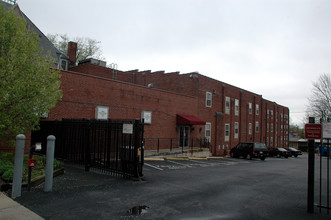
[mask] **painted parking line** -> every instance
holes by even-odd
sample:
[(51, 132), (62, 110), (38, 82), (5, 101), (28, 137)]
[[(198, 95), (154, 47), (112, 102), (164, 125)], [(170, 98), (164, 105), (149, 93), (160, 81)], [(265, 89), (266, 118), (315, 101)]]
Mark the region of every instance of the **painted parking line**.
[(146, 165), (152, 168), (163, 171), (163, 169), (152, 165), (147, 163), (144, 163), (144, 165)]
[(182, 166), (191, 168), (192, 166), (184, 164), (185, 163), (180, 163), (175, 161), (167, 160), (167, 162), (168, 162)]

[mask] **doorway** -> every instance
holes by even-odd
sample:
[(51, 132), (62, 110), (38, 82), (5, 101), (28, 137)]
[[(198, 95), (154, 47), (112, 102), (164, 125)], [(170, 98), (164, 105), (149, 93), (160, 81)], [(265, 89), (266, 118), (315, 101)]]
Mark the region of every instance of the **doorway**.
[(190, 127), (188, 126), (180, 126), (179, 129), (179, 146), (183, 148), (184, 147), (189, 147), (189, 141), (190, 131)]

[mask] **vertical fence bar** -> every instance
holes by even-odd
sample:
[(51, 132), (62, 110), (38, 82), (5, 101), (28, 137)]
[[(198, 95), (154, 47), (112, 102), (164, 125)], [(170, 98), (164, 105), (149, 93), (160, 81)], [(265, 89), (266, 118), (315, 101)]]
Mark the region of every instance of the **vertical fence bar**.
[[(322, 206), (322, 145), (320, 144), (319, 149), (320, 165), (320, 179), (319, 188), (320, 186), (319, 191), (319, 211), (321, 214)], [(322, 143), (322, 139), (321, 141), (320, 143)]]
[(172, 138), (170, 138), (170, 150), (172, 153)]
[[(313, 140), (308, 140), (308, 188), (307, 192), (308, 196), (307, 197), (307, 212), (310, 213), (314, 213), (314, 163), (315, 163), (314, 159), (315, 155), (314, 150), (315, 141)], [(313, 117), (309, 117), (309, 123), (314, 124), (315, 122), (315, 118)]]
[(330, 146), (329, 139), (327, 139), (328, 154), (327, 165), (327, 214), (329, 215), (330, 206), (329, 205), (329, 170), (330, 172), (329, 167), (329, 161), (331, 157), (330, 156)]
[(157, 151), (158, 154), (159, 152), (159, 138), (158, 138)]

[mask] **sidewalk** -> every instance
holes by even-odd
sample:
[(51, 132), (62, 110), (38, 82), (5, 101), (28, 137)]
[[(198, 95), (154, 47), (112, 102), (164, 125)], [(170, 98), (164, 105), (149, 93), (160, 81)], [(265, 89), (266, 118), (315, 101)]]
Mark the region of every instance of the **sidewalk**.
[(155, 150), (145, 150), (144, 153), (144, 159), (147, 160), (159, 159), (174, 158), (207, 158), (211, 156), (209, 149), (201, 148), (184, 148), (183, 150), (180, 148), (176, 148), (171, 150), (167, 149), (160, 149), (159, 151)]
[(0, 219), (20, 220), (21, 219), (29, 220), (33, 220), (44, 219), (39, 216), (30, 210), (21, 205), (13, 200), (7, 196), (2, 192), (0, 192)]

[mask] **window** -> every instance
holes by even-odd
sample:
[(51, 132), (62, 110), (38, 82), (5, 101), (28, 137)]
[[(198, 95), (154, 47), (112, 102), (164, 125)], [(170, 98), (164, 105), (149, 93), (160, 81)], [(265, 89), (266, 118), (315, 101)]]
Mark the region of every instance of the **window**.
[(205, 138), (206, 138), (208, 142), (210, 142), (211, 136), (211, 123), (207, 122), (205, 126)]
[(255, 107), (256, 115), (259, 115), (259, 106), (260, 105), (256, 104), (256, 109)]
[(212, 105), (212, 93), (208, 92), (206, 92), (206, 107), (211, 107)]
[(255, 131), (258, 132), (259, 132), (259, 123), (260, 122), (256, 121), (255, 126)]
[(269, 117), (269, 109), (267, 109), (267, 120)]
[(266, 130), (268, 134), (269, 131), (269, 123), (267, 123), (267, 127)]
[(249, 102), (248, 105), (249, 110), (249, 114), (252, 114), (252, 103)]
[(237, 139), (238, 138), (239, 130), (239, 124), (240, 123), (236, 122), (234, 124), (234, 138)]
[(270, 116), (272, 120), (273, 118), (273, 110), (270, 110)]
[(235, 99), (235, 115), (238, 116), (239, 114), (239, 100), (237, 99)]
[(273, 123), (271, 123), (270, 132), (273, 132)]
[(225, 112), (226, 114), (230, 114), (230, 97), (225, 97)]
[(61, 59), (61, 70), (67, 70), (67, 60)]
[(230, 135), (230, 124), (225, 124), (225, 136), (224, 140), (227, 141), (229, 141)]
[(248, 130), (250, 136), (252, 133), (252, 125), (253, 124), (249, 123), (249, 132)]

